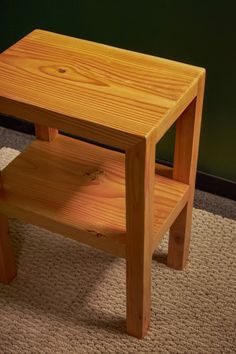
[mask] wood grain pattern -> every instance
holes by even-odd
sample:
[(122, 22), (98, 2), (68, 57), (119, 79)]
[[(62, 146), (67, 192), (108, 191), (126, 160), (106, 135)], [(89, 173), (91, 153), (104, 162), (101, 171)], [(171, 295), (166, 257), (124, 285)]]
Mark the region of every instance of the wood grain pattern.
[(170, 267), (177, 269), (183, 269), (186, 264), (188, 259), (191, 230), (192, 218), (192, 213), (197, 163), (200, 132), (202, 111), (205, 79), (205, 75), (204, 73), (199, 81), (198, 97), (192, 101), (192, 102), (177, 121), (176, 130), (176, 138), (174, 160), (173, 178), (177, 180), (190, 185), (188, 202), (171, 227), (169, 238), (169, 245), (167, 263)]
[(58, 130), (56, 129), (45, 126), (39, 124), (35, 124), (35, 134), (36, 138), (42, 140), (49, 141), (49, 142), (56, 138), (56, 137), (58, 134)]
[[(159, 208), (155, 202), (155, 208), (154, 213), (155, 217), (154, 232), (157, 228), (158, 232), (153, 233), (152, 253), (153, 253), (160, 243), (165, 233), (167, 232), (183, 209), (186, 204), (188, 200), (190, 195), (189, 186), (185, 184), (178, 185), (173, 188), (173, 182), (169, 179), (165, 179), (165, 193), (162, 199), (159, 192), (158, 199), (159, 202), (160, 200), (161, 204)], [(158, 189), (162, 187), (161, 186), (162, 182), (158, 176), (155, 182), (159, 184)]]
[(0, 55), (0, 112), (22, 118), (47, 126), (50, 120), (50, 127), (62, 130), (127, 150), (152, 132), (157, 142), (165, 132), (196, 94), (198, 79), (202, 73), (202, 69), (188, 65), (146, 55), (52, 33), (40, 30), (35, 30)]
[[(0, 211), (10, 216), (22, 219), (28, 222), (65, 235), (69, 237), (119, 256), (125, 257), (125, 236), (126, 232), (125, 217), (126, 210), (125, 199), (125, 155), (67, 137), (60, 134), (51, 142), (36, 140), (3, 170), (4, 194), (0, 199)], [(156, 174), (155, 179), (155, 205), (154, 210), (155, 218), (153, 238), (153, 251), (161, 240), (163, 229), (170, 216), (176, 213), (182, 200), (185, 200), (188, 186), (184, 184)], [(158, 164), (158, 172), (162, 174), (162, 167)], [(165, 165), (163, 171), (167, 171)]]
[(155, 159), (155, 144), (146, 140), (141, 144), (137, 145), (126, 153), (126, 222), (127, 226), (126, 243), (126, 269), (127, 277), (126, 281), (127, 291), (127, 332), (135, 337), (142, 338), (146, 335), (149, 325), (150, 320), (151, 298), (151, 272), (152, 250), (152, 244), (154, 220), (154, 203)]

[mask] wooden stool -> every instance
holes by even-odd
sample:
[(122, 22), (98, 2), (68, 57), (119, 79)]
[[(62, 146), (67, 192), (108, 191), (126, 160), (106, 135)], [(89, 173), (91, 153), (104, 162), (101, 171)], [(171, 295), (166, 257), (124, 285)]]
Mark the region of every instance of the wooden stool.
[[(0, 55), (0, 112), (33, 122), (36, 128), (36, 140), (0, 173), (0, 280), (7, 284), (16, 274), (14, 258), (8, 233), (8, 217), (14, 217), (64, 235), (126, 259), (127, 279), (127, 332), (141, 339), (147, 332), (150, 319), (151, 295), (151, 267), (152, 255), (166, 231), (170, 228), (168, 257), (167, 262), (170, 267), (182, 270), (188, 258), (191, 222), (204, 86), (205, 70), (201, 68), (44, 31), (36, 29)], [(173, 171), (155, 163), (155, 146), (176, 120), (176, 135)], [(58, 129), (96, 143), (115, 147), (116, 151), (58, 134)]]

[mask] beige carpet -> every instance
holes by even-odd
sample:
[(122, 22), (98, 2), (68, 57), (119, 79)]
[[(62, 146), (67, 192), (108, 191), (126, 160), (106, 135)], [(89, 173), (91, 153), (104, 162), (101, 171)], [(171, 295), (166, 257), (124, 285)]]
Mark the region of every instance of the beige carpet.
[[(191, 251), (188, 268), (181, 272), (167, 268), (165, 264), (166, 239), (154, 255), (152, 271), (153, 284), (151, 329), (147, 337), (142, 341), (128, 336), (125, 332), (125, 261), (81, 245), (76, 242), (13, 219), (10, 220), (10, 230), (14, 245), (18, 269), (17, 278), (8, 286), (0, 285), (0, 353), (149, 353), (236, 353), (235, 335), (236, 309), (236, 269), (235, 265), (236, 221), (229, 218), (196, 208), (194, 212)], [(197, 197), (197, 206), (210, 203), (212, 212), (219, 213), (223, 208), (226, 217), (228, 209), (231, 218), (235, 214), (236, 206), (234, 202), (198, 192)], [(18, 153), (10, 148), (1, 148), (0, 153), (0, 169)]]

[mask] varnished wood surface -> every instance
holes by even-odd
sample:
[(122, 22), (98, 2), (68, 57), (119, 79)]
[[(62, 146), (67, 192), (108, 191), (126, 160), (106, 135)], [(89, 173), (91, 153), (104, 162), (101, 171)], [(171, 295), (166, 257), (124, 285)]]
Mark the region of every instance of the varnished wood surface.
[[(9, 229), (8, 220), (7, 216), (0, 213), (0, 282), (6, 284), (7, 284), (15, 277), (16, 273), (16, 265), (12, 247), (11, 240), (9, 233)], [(2, 174), (0, 170), (0, 198), (1, 198), (3, 187)]]
[(199, 81), (198, 94), (197, 96), (179, 118), (176, 125), (176, 134), (174, 160), (173, 178), (184, 183), (189, 184), (189, 195), (187, 204), (171, 226), (169, 236), (169, 243), (167, 263), (170, 267), (177, 269), (183, 269), (187, 263), (188, 259), (191, 233), (193, 203), (194, 199), (195, 184), (199, 144), (201, 124), (205, 79), (204, 74)]
[(56, 137), (58, 134), (58, 130), (45, 126), (39, 124), (35, 124), (35, 134), (36, 138), (42, 140), (49, 141), (49, 142), (56, 138)]
[(16, 276), (16, 267), (12, 244), (11, 239), (9, 233), (9, 229), (7, 217), (4, 215), (0, 214), (0, 282), (7, 284)]
[[(54, 140), (49, 143), (45, 141), (36, 140), (20, 155), (7, 166), (2, 172), (4, 192), (0, 199), (0, 212), (46, 228), (73, 238), (77, 240), (120, 256), (125, 256), (125, 236), (126, 232), (125, 217), (125, 155), (73, 139), (59, 134)], [(153, 249), (161, 239), (159, 236), (168, 217), (175, 212), (188, 191), (188, 185), (160, 176), (155, 176), (155, 218), (153, 238)]]
[(126, 281), (127, 291), (127, 329), (128, 333), (139, 338), (143, 338), (147, 333), (149, 326), (151, 311), (151, 274), (152, 248), (153, 238), (149, 236), (154, 234), (154, 194), (155, 172), (155, 144), (149, 139), (141, 144), (135, 146), (126, 153), (126, 226), (126, 271), (127, 277)]
[(158, 140), (196, 94), (198, 81), (204, 69), (160, 58), (137, 53), (40, 30), (35, 30), (0, 55), (0, 112), (9, 114), (47, 126), (49, 121), (52, 128), (56, 128), (101, 142), (110, 144), (125, 149), (138, 142), (140, 138), (152, 133)]
[[(0, 282), (7, 284), (15, 277), (16, 273), (16, 267), (12, 244), (11, 239), (9, 233), (9, 229), (8, 220), (7, 216), (0, 213)], [(0, 197), (1, 199), (3, 185), (2, 180), (2, 175), (0, 170)]]

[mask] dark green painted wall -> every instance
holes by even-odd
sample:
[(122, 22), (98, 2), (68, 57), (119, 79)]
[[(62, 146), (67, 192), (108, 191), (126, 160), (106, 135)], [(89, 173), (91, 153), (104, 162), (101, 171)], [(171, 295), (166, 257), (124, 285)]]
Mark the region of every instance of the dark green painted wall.
[[(232, 180), (236, 179), (236, 93), (235, 89), (236, 77), (235, 65), (236, 61), (236, 39), (234, 1), (192, 0), (148, 0), (144, 1), (100, 0), (57, 0), (20, 0), (0, 0), (0, 50), (3, 50), (34, 28), (40, 28), (142, 52), (185, 62), (205, 67), (207, 71), (206, 90), (198, 169), (204, 172)], [(158, 145), (157, 154), (160, 159), (171, 160), (174, 132), (173, 131)]]

